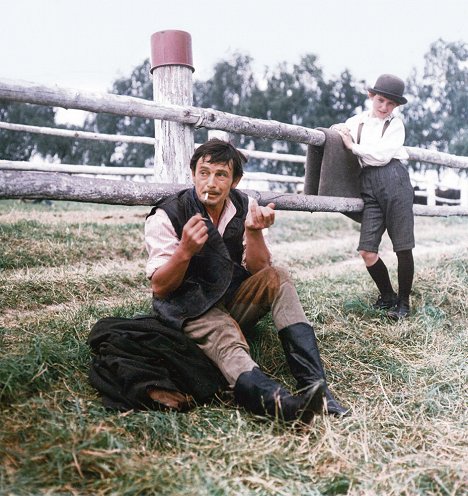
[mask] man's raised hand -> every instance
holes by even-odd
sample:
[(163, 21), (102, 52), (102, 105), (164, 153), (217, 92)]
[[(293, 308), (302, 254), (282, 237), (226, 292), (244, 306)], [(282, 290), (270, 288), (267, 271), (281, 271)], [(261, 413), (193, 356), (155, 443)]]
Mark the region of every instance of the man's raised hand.
[(246, 219), (245, 224), (245, 228), (249, 230), (259, 230), (267, 228), (271, 226), (274, 222), (275, 218), (274, 203), (270, 203), (265, 207), (259, 206), (256, 201), (252, 201)]

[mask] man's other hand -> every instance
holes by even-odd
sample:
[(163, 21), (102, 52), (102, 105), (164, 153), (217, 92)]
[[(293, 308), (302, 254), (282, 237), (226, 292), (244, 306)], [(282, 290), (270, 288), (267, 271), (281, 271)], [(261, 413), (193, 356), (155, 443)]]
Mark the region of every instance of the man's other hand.
[(245, 228), (248, 230), (261, 230), (270, 227), (274, 223), (275, 217), (275, 210), (274, 212), (275, 204), (270, 202), (266, 207), (259, 206), (256, 201), (252, 201), (245, 222)]

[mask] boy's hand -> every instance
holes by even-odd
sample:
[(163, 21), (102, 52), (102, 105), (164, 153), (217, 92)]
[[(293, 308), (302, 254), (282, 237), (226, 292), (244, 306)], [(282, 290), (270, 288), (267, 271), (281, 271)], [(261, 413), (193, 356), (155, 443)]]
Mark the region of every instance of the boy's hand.
[(275, 203), (270, 203), (265, 207), (260, 207), (256, 201), (252, 201), (245, 222), (245, 228), (248, 230), (261, 230), (270, 227), (274, 223), (275, 217), (275, 211), (274, 213)]
[(341, 128), (337, 130), (339, 133), (343, 141), (344, 146), (348, 149), (351, 150), (354, 143), (353, 139), (350, 133), (348, 128)]
[(334, 124), (329, 128), (332, 130), (334, 130), (338, 132), (343, 131), (348, 131), (349, 133), (349, 130), (345, 124), (344, 123), (340, 123), (338, 124)]

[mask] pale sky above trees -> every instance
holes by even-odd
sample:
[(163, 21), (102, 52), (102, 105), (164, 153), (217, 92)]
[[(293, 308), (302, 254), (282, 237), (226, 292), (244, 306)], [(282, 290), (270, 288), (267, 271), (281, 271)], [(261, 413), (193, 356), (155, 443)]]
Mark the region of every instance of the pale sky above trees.
[(207, 79), (215, 63), (236, 51), (251, 55), (259, 72), (284, 61), (295, 63), (307, 52), (319, 55), (319, 63), (331, 77), (348, 68), (356, 78), (373, 82), (381, 72), (395, 72), (406, 80), (414, 66), (422, 71), (423, 57), (431, 43), (442, 37), (446, 41), (467, 40), (468, 0), (335, 0), (326, 1), (308, 0), (131, 0), (82, 0), (78, 2), (67, 0), (0, 0), (2, 27), (0, 31), (0, 77), (25, 80), (102, 91), (108, 90), (115, 79), (129, 74), (133, 68), (149, 56), (149, 40), (153, 32), (169, 29), (181, 29), (191, 33), (196, 79)]

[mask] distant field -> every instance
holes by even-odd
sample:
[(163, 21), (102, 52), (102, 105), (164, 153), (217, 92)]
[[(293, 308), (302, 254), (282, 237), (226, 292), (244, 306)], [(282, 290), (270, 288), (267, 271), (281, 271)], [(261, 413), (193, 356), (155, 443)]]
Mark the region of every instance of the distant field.
[[(357, 253), (358, 225), (341, 214), (278, 212), (276, 225), (269, 230), (276, 263), (289, 267), (306, 312), (315, 327), (331, 387), (341, 402), (352, 408), (352, 415), (344, 420), (318, 416), (310, 426), (289, 426), (259, 419), (229, 404), (213, 403), (184, 414), (153, 412), (107, 412), (86, 379), (90, 355), (86, 342), (91, 326), (102, 316), (130, 316), (150, 312), (150, 291), (144, 273), (143, 222), (149, 209), (55, 202), (52, 206), (0, 200), (0, 494), (11, 495), (183, 495), (467, 495), (467, 348), (468, 218), (416, 218), (416, 270), (413, 299), (414, 315), (405, 322), (395, 324), (370, 307), (377, 294)], [(266, 371), (293, 388), (293, 380), (287, 369), (271, 321), (265, 317), (251, 346), (253, 355)], [(381, 255), (396, 280), (396, 259), (386, 238)]]

